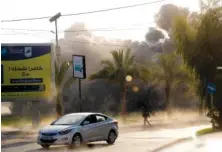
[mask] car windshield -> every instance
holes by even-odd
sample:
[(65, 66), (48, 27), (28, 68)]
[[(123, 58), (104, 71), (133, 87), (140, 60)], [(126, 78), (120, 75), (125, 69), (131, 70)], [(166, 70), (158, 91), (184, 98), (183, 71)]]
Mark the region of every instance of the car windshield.
[(68, 115), (64, 116), (60, 118), (51, 124), (52, 125), (76, 125), (77, 124), (85, 118), (85, 116), (83, 115)]

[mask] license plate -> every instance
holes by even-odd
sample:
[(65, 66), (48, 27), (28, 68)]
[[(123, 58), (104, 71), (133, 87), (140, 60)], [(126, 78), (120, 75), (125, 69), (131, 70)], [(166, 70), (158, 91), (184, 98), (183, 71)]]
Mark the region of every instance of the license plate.
[(53, 137), (42, 137), (42, 139), (47, 140), (53, 140)]

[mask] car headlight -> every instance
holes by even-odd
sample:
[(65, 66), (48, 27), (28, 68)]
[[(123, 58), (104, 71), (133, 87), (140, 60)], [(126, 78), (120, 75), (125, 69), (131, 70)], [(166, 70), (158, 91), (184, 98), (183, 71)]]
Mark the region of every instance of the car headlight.
[(68, 130), (63, 130), (59, 132), (60, 135), (64, 135), (69, 133), (73, 130), (71, 129), (66, 129)]

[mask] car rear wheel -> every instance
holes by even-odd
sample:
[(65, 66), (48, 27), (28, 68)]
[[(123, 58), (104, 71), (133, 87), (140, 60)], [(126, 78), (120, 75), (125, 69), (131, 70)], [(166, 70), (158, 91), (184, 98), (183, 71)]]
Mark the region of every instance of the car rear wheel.
[(71, 146), (70, 147), (70, 148), (79, 147), (80, 147), (82, 142), (82, 138), (80, 134), (75, 134), (73, 137)]
[(42, 148), (47, 149), (51, 146), (49, 145), (41, 145)]
[(114, 144), (117, 137), (115, 131), (110, 131), (108, 136), (107, 143), (111, 145), (112, 144)]

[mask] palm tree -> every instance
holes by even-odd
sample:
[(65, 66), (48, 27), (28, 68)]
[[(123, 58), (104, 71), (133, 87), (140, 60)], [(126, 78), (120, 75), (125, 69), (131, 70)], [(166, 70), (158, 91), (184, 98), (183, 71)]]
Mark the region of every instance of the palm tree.
[(56, 62), (54, 63), (55, 67), (55, 78), (56, 94), (56, 98), (55, 96), (56, 103), (56, 107), (57, 117), (59, 117), (63, 115), (62, 98), (62, 92), (64, 88), (68, 88), (75, 80), (75, 78), (73, 78), (73, 76), (68, 77), (65, 81), (65, 77), (66, 73), (67, 72), (69, 68), (72, 64), (72, 61), (66, 62), (68, 61), (64, 61), (60, 66), (60, 69), (57, 63)]
[(138, 64), (136, 64), (135, 57), (136, 56), (131, 55), (131, 50), (129, 49), (125, 50), (121, 49), (122, 50), (115, 50), (111, 52), (112, 58), (114, 60), (102, 60), (101, 63), (103, 65), (102, 69), (97, 72), (93, 74), (89, 77), (90, 80), (97, 79), (106, 79), (110, 82), (112, 82), (116, 83), (120, 85), (121, 103), (121, 112), (124, 119), (125, 121), (126, 107), (126, 87), (127, 83), (126, 80), (126, 76), (129, 75), (133, 77), (139, 77), (141, 76), (143, 71), (146, 71), (146, 69), (138, 66)]
[(161, 54), (158, 59), (158, 65), (154, 66), (152, 70), (152, 79), (154, 84), (163, 84), (165, 89), (164, 88), (165, 94), (165, 99), (166, 109), (168, 110), (168, 114), (170, 114), (171, 99), (171, 95), (172, 89), (176, 88), (176, 87), (185, 82), (189, 82), (185, 84), (187, 84), (189, 88), (192, 88), (194, 81), (194, 77), (193, 75), (181, 61), (181, 58), (174, 52), (173, 52), (169, 54)]

